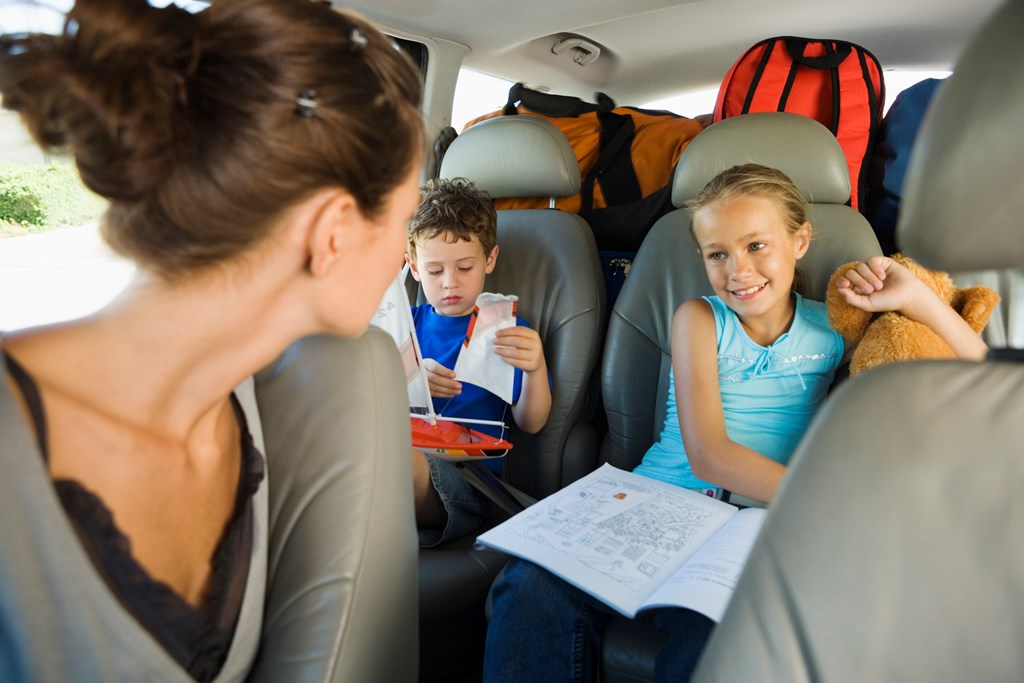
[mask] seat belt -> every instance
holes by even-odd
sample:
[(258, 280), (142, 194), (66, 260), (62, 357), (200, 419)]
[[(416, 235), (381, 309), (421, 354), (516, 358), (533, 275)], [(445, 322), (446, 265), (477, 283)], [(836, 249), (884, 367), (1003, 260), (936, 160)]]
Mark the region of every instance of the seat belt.
[(511, 516), (517, 514), (538, 501), (534, 498), (514, 487), (501, 479), (482, 462), (457, 462), (456, 467), (465, 480), (491, 500), (497, 506)]

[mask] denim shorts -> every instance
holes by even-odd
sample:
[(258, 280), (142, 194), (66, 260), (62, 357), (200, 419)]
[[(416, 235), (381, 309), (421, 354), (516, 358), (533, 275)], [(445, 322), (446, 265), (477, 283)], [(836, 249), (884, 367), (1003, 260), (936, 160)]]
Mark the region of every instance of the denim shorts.
[(475, 530), (492, 513), (492, 503), (487, 497), (473, 486), (463, 477), (454, 463), (426, 455), (432, 485), (438, 494), (447, 514), (447, 518), (443, 528), (422, 528), (418, 530), (420, 547), (432, 547), (464, 536)]

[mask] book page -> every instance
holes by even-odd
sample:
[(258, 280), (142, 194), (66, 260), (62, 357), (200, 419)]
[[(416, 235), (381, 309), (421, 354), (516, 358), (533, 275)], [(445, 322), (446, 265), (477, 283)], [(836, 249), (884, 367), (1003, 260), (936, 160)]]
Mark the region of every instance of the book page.
[(735, 507), (692, 491), (606, 465), (536, 504), (479, 537), (478, 542), (533, 561), (605, 602), (627, 616), (633, 616), (653, 590), (671, 575), (737, 511)]
[(682, 606), (701, 612), (716, 622), (720, 620), (735, 589), (737, 582), (766, 517), (767, 509), (749, 508), (735, 514), (716, 535), (705, 544), (672, 576), (654, 592), (643, 607)]

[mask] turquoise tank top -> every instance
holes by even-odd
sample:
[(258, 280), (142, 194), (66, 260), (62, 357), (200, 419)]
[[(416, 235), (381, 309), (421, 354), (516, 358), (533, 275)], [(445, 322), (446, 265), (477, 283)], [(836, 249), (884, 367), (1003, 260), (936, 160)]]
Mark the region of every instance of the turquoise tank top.
[[(717, 297), (703, 297), (712, 306), (716, 327), (720, 388), (727, 434), (733, 440), (781, 463), (786, 463), (826, 395), (844, 351), (843, 338), (829, 326), (824, 304), (796, 294), (796, 314), (790, 329), (769, 346), (761, 346), (750, 339), (735, 313)], [(693, 475), (682, 441), (673, 376), (670, 372), (666, 420), (658, 440), (647, 452), (635, 472), (688, 488), (715, 487)]]

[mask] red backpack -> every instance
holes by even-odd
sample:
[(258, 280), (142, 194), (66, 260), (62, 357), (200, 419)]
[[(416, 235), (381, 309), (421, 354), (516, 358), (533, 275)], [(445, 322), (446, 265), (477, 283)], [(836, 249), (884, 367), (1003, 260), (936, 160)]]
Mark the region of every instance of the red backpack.
[(821, 40), (793, 37), (777, 37), (764, 40), (751, 47), (731, 68), (720, 86), (714, 114), (714, 121), (745, 113), (770, 111), (789, 112), (812, 117), (830, 129), (842, 146), (849, 165), (852, 192), (851, 207), (856, 208), (863, 204), (866, 187), (866, 160), (872, 152), (881, 120), (885, 93), (882, 71), (878, 61), (870, 52), (855, 44), (838, 40)]

